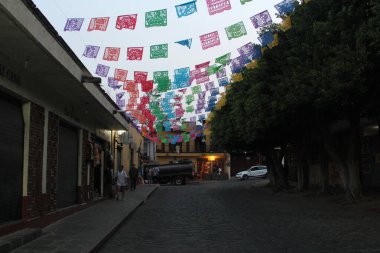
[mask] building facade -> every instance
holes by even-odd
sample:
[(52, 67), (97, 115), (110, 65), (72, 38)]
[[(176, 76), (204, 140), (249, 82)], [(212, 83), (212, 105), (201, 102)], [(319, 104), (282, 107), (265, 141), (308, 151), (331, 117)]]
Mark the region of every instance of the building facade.
[(31, 1), (25, 0), (6, 0), (0, 2), (0, 22), (2, 31), (0, 36), (0, 129), (2, 137), (0, 139), (0, 236), (27, 227), (43, 226), (92, 204), (98, 199), (106, 195), (105, 170), (115, 170), (119, 164), (127, 165), (128, 153), (137, 161), (137, 150), (129, 145), (120, 145), (116, 140), (122, 139), (119, 133), (134, 131), (126, 115), (112, 113), (118, 107), (104, 92), (99, 85), (100, 79), (92, 76)]

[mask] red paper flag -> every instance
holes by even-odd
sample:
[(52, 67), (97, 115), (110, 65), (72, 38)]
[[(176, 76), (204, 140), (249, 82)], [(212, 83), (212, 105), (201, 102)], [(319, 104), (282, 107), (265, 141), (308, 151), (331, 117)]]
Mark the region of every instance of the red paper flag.
[(120, 52), (120, 48), (112, 47), (106, 47), (104, 53), (103, 59), (109, 61), (118, 61), (119, 56)]
[(148, 80), (150, 81), (146, 81), (141, 83), (142, 91), (145, 92), (150, 92), (153, 88), (153, 80)]
[(119, 16), (117, 18), (116, 25), (116, 29), (118, 29), (120, 30), (124, 28), (127, 29), (134, 30), (136, 25), (137, 19), (137, 14), (133, 14), (129, 15), (125, 15)]
[(147, 80), (148, 72), (136, 71), (134, 71), (134, 81), (137, 83), (141, 83), (141, 84), (146, 82)]
[(131, 98), (138, 98), (139, 96), (139, 91), (131, 91), (133, 92), (129, 92)]
[(98, 30), (102, 31), (106, 31), (108, 25), (109, 19), (109, 17), (103, 17), (99, 18), (91, 18), (88, 28), (88, 31)]
[(114, 79), (120, 81), (124, 82), (126, 80), (128, 71), (127, 70), (119, 69), (116, 68), (115, 71), (114, 75)]
[(196, 69), (205, 68), (209, 67), (210, 61), (209, 61), (196, 65), (195, 66)]
[(123, 89), (128, 91), (130, 92), (138, 90), (137, 89), (137, 83), (134, 82), (136, 81), (131, 80), (127, 80), (124, 82)]
[(131, 47), (127, 48), (127, 60), (142, 60), (143, 52), (143, 47)]
[(220, 45), (220, 41), (218, 33), (218, 31), (216, 31), (206, 34), (200, 36), (200, 39), (202, 47), (203, 50), (216, 46)]

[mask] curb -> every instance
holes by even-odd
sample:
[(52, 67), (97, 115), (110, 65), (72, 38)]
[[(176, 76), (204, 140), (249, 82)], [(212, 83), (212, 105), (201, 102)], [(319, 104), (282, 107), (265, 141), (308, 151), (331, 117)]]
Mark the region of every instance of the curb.
[(121, 221), (104, 236), (104, 238), (99, 241), (93, 248), (89, 250), (89, 253), (93, 253), (98, 252), (107, 241), (113, 236), (128, 219), (136, 212), (139, 207), (146, 203), (146, 202), (150, 197), (160, 186), (161, 185), (157, 185), (143, 200), (141, 200), (139, 204), (134, 207), (132, 211), (127, 214)]

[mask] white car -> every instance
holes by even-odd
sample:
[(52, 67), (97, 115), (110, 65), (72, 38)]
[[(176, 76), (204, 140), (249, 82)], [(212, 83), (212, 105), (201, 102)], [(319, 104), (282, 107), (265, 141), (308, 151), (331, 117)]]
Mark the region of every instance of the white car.
[(249, 178), (250, 177), (260, 177), (265, 178), (267, 175), (267, 167), (262, 165), (256, 165), (258, 166), (253, 166), (247, 170), (245, 171), (238, 172), (235, 177), (241, 179), (241, 180), (245, 180)]

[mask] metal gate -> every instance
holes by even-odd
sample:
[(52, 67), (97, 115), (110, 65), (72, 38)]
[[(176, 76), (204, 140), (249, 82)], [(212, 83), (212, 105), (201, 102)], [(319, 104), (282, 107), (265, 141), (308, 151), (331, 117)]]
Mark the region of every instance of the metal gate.
[(0, 131), (1, 135), (0, 140), (0, 223), (19, 219), (21, 218), (22, 198), (23, 162), (23, 147), (24, 127), (21, 104), (20, 102), (0, 93)]
[(78, 162), (78, 134), (77, 129), (71, 127), (66, 124), (61, 123), (59, 129), (59, 137), (58, 160), (57, 187), (57, 193), (56, 197), (57, 201), (57, 207), (61, 208), (76, 204), (77, 200), (77, 184)]

